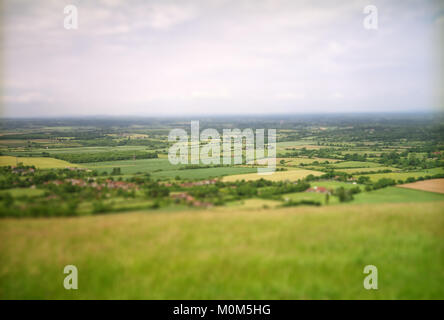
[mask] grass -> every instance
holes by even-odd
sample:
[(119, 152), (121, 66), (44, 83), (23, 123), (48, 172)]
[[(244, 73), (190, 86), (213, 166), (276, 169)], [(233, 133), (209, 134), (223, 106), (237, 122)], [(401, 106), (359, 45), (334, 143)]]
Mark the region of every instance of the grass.
[[(380, 189), (373, 191), (360, 193), (354, 196), (353, 203), (394, 203), (398, 202), (411, 203), (421, 202), (438, 201), (444, 201), (444, 194), (442, 194), (424, 191), (397, 187), (389, 187)], [(444, 214), (444, 208), (441, 208), (441, 209)]]
[(34, 166), (40, 169), (60, 168), (73, 167), (80, 167), (79, 165), (73, 164), (66, 161), (56, 159), (44, 157), (20, 157), (4, 156), (0, 156), (0, 166), (16, 166), (18, 162), (26, 166)]
[[(198, 211), (118, 214), (76, 218), (30, 219), (0, 219), (0, 299), (7, 299), (217, 299), (444, 299), (444, 222), (443, 201), (435, 203), (368, 205), (334, 205), (326, 207), (303, 207), (279, 209), (235, 210), (202, 210)], [(63, 267), (69, 264), (77, 265), (79, 273), (79, 289), (68, 291), (63, 288)], [(370, 264), (378, 267), (379, 289), (367, 291), (363, 287), (363, 267)]]
[(312, 187), (316, 186), (320, 187), (324, 187), (330, 189), (335, 189), (340, 187), (344, 187), (346, 189), (355, 188), (353, 187), (359, 186), (363, 191), (364, 187), (364, 186), (347, 182), (333, 181), (312, 181), (314, 182), (310, 182), (310, 184)]
[(280, 161), (283, 160), (285, 161), (285, 166), (297, 166), (301, 164), (310, 164), (316, 161), (320, 163), (327, 161), (331, 163), (333, 163), (338, 161), (340, 161), (335, 159), (321, 158), (309, 158), (298, 157), (294, 158), (277, 158), (276, 161), (277, 164), (280, 165)]
[[(326, 204), (326, 195), (321, 193), (303, 192), (298, 192), (300, 193), (295, 193), (287, 194), (283, 195), (283, 198), (295, 201), (307, 200), (316, 201), (320, 202), (322, 204)], [(329, 204), (335, 204), (339, 203), (339, 202), (338, 198), (330, 195), (329, 200)]]
[(388, 170), (397, 171), (401, 170), (399, 168), (382, 166), (381, 167), (365, 168), (356, 168), (340, 169), (336, 169), (336, 171), (345, 172), (351, 174), (359, 172), (375, 172), (383, 170)]
[(182, 170), (178, 169), (186, 165), (174, 165), (170, 163), (168, 159), (162, 158), (160, 159), (127, 160), (89, 163), (83, 164), (88, 168), (97, 170), (101, 172), (105, 171), (109, 173), (115, 167), (121, 168), (122, 174), (127, 175), (138, 173), (150, 173), (155, 178), (161, 178), (174, 179), (177, 175), (183, 179), (206, 179), (212, 177), (216, 177), (233, 174), (237, 174), (257, 172), (257, 168), (245, 167), (220, 167)]
[(125, 151), (134, 151), (147, 150), (149, 149), (145, 146), (120, 146), (114, 147), (106, 146), (100, 147), (102, 146), (96, 146), (92, 147), (86, 147), (64, 148), (55, 148), (38, 150), (40, 151), (57, 154), (78, 153), (98, 153), (102, 152)]
[[(343, 161), (345, 162), (341, 162), (330, 165), (332, 167), (336, 169), (343, 168), (371, 168), (382, 167), (382, 165), (377, 163), (372, 162), (352, 161)], [(362, 170), (360, 171), (364, 171), (366, 170)]]
[(36, 197), (41, 196), (46, 192), (42, 189), (24, 188), (11, 188), (13, 189), (1, 190), (0, 193), (1, 194), (9, 193), (12, 197), (17, 198), (26, 196), (27, 197)]
[[(255, 209), (262, 209), (265, 207), (274, 208), (282, 204), (282, 202), (280, 201), (264, 199), (250, 198), (252, 199), (247, 199), (243, 200), (235, 201), (228, 203), (228, 207), (234, 207), (237, 209), (246, 209), (250, 210)], [(226, 210), (226, 208), (221, 208), (221, 210)]]
[(124, 174), (134, 174), (139, 172), (148, 173), (154, 172), (158, 170), (177, 170), (179, 166), (172, 165), (167, 159), (142, 159), (140, 160), (127, 160), (113, 161), (101, 162), (87, 163), (83, 165), (90, 169), (97, 170), (100, 172), (106, 171), (107, 172), (111, 172), (113, 168), (117, 167), (121, 168), (121, 172)]
[(205, 179), (219, 177), (229, 175), (235, 175), (247, 173), (257, 172), (257, 168), (245, 167), (216, 167), (214, 168), (191, 169), (187, 170), (176, 170), (156, 172), (151, 175), (155, 178), (162, 178), (173, 179), (178, 176), (182, 179)]
[(295, 151), (291, 149), (301, 149), (306, 148), (304, 149), (311, 150), (320, 149), (322, 146), (315, 145), (315, 141), (302, 140), (300, 141), (295, 141), (277, 142), (276, 145), (276, 153), (283, 153), (283, 154), (292, 152)]
[(296, 181), (305, 177), (311, 174), (317, 176), (324, 174), (323, 172), (309, 170), (299, 169), (283, 171), (277, 171), (269, 175), (261, 175), (257, 173), (243, 174), (237, 175), (233, 175), (225, 177), (222, 180), (226, 182), (231, 182), (239, 180), (243, 180), (248, 181), (261, 179), (261, 178), (272, 181), (283, 181), (285, 180)]
[(436, 174), (440, 174), (444, 173), (444, 168), (434, 168), (430, 169), (427, 169), (419, 171), (405, 172), (380, 173), (372, 174), (366, 174), (362, 176), (366, 176), (370, 177), (371, 181), (377, 181), (382, 178), (388, 178), (396, 180), (394, 181), (401, 180), (405, 180), (410, 177), (418, 178), (422, 176), (423, 177), (429, 175), (431, 176)]

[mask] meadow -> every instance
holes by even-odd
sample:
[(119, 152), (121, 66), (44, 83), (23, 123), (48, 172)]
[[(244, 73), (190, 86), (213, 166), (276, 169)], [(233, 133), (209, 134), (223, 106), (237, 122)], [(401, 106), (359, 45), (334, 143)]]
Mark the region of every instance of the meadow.
[(125, 160), (104, 162), (86, 163), (82, 165), (92, 170), (96, 170), (101, 173), (106, 172), (111, 172), (112, 168), (119, 167), (123, 175), (128, 175), (144, 173), (150, 173), (154, 178), (169, 179), (174, 179), (179, 176), (182, 179), (205, 179), (227, 175), (231, 175), (255, 172), (257, 172), (256, 168), (238, 166), (240, 167), (223, 167), (201, 168), (185, 170), (186, 165), (174, 165), (170, 163), (168, 159), (164, 158), (160, 159)]
[[(432, 176), (438, 174), (443, 174), (444, 172), (444, 168), (440, 167), (442, 168), (435, 168), (423, 170), (416, 171), (400, 172), (381, 173), (367, 174), (363, 175), (365, 176), (369, 176), (372, 181), (376, 181), (382, 178), (385, 178), (394, 179), (395, 181), (400, 180), (405, 180), (410, 177), (416, 178), (428, 176)], [(359, 177), (360, 175), (356, 176)]]
[(0, 156), (0, 166), (15, 166), (20, 163), (25, 166), (35, 166), (36, 168), (43, 169), (59, 168), (74, 167), (79, 167), (78, 165), (74, 164), (61, 160), (52, 158), (40, 157), (20, 157), (4, 156)]
[[(48, 219), (0, 219), (0, 299), (7, 299), (430, 299), (443, 298), (444, 228), (443, 202), (432, 203), (368, 205), (336, 205), (325, 207), (308, 207), (277, 209), (237, 209), (189, 210), (182, 212), (130, 213), (78, 218)], [(63, 288), (63, 266), (74, 263), (79, 269), (79, 289), (68, 291)], [(363, 267), (368, 264), (377, 265), (379, 270), (379, 290), (364, 290), (362, 283), (364, 278)]]
[[(394, 202), (403, 203), (431, 202), (434, 201), (444, 201), (444, 195), (437, 193), (410, 189), (398, 187), (388, 187), (386, 188), (362, 193), (355, 195), (353, 203), (396, 203)], [(444, 212), (444, 208), (441, 208), (442, 212)]]

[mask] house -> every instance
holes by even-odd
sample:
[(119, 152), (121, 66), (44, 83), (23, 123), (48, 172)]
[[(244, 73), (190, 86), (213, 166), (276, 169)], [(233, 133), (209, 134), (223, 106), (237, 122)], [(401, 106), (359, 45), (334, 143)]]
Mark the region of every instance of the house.
[(316, 186), (312, 187), (306, 190), (306, 192), (312, 192), (326, 194), (330, 194), (330, 190), (324, 187), (321, 187)]

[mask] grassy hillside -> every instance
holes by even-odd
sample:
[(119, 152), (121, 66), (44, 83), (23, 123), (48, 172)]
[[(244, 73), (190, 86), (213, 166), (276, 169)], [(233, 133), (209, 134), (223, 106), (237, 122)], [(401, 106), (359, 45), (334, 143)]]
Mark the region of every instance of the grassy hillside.
[[(229, 208), (196, 211), (118, 214), (79, 218), (33, 219), (0, 219), (0, 298), (48, 298), (89, 299), (93, 298), (204, 299), (322, 299), (349, 298), (353, 299), (444, 298), (444, 217), (443, 202), (417, 204), (339, 205), (324, 207), (304, 207), (280, 209), (233, 210)], [(79, 290), (69, 292), (63, 288), (63, 267), (69, 264), (77, 265), (79, 272)], [(377, 265), (379, 273), (379, 290), (368, 291), (363, 288), (363, 267), (369, 264)]]

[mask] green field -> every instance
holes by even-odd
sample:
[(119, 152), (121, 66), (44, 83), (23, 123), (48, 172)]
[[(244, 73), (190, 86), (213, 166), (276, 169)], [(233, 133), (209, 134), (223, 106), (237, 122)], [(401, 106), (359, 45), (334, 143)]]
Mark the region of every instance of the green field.
[[(326, 195), (321, 193), (307, 192), (297, 192), (299, 193), (295, 193), (287, 194), (283, 195), (283, 199), (286, 200), (290, 200), (298, 202), (299, 201), (307, 200), (312, 201), (316, 201), (324, 205), (326, 205)], [(335, 197), (330, 196), (329, 199), (329, 203), (327, 204), (338, 204), (339, 200)]]
[(155, 178), (162, 178), (173, 179), (178, 176), (182, 179), (205, 179), (225, 176), (234, 175), (245, 174), (257, 172), (257, 168), (243, 167), (217, 167), (213, 168), (192, 169), (188, 170), (174, 170), (155, 172), (151, 175)]
[(382, 166), (381, 167), (365, 168), (361, 168), (363, 167), (358, 168), (336, 169), (336, 171), (345, 172), (351, 174), (353, 174), (359, 172), (377, 172), (383, 170), (399, 171), (400, 169), (394, 167), (390, 167)]
[(34, 166), (40, 169), (60, 168), (73, 167), (81, 167), (78, 165), (74, 164), (61, 160), (51, 158), (41, 157), (20, 157), (4, 156), (0, 156), (0, 166), (15, 166), (20, 163), (26, 166)]
[[(385, 188), (368, 192), (363, 192), (358, 194), (354, 196), (353, 203), (379, 203), (402, 202), (406, 203), (417, 202), (444, 201), (444, 194), (442, 194), (424, 191), (397, 187), (389, 187)], [(440, 209), (444, 212), (444, 206)]]
[(41, 189), (21, 188), (11, 188), (13, 189), (4, 190), (0, 190), (0, 194), (2, 194), (9, 193), (12, 197), (16, 198), (23, 197), (34, 197), (43, 195), (45, 191)]
[(125, 146), (111, 147), (107, 147), (103, 146), (105, 147), (87, 147), (65, 148), (57, 148), (47, 149), (43, 151), (53, 154), (76, 153), (99, 153), (103, 152), (126, 151), (136, 151), (147, 150), (147, 146)]
[(316, 181), (311, 183), (312, 188), (313, 187), (316, 186), (323, 187), (331, 189), (335, 189), (340, 187), (344, 187), (346, 189), (353, 188), (357, 186), (358, 186), (362, 189), (365, 188), (361, 185), (359, 185), (348, 182), (344, 182), (327, 180), (326, 181), (320, 180), (321, 181)]
[(444, 168), (435, 168), (431, 169), (428, 169), (419, 171), (403, 172), (380, 173), (372, 174), (367, 174), (363, 175), (366, 176), (370, 177), (371, 181), (376, 181), (382, 178), (389, 178), (395, 180), (395, 181), (400, 180), (405, 180), (410, 177), (418, 178), (420, 177), (424, 177), (428, 175), (431, 176), (438, 174), (443, 174), (444, 172)]
[[(321, 158), (307, 158), (297, 157), (295, 158), (277, 158), (276, 161), (277, 165), (280, 165), (280, 161), (283, 160), (285, 161), (285, 166), (297, 166), (303, 164), (310, 164), (316, 161), (320, 163), (326, 162), (327, 161), (331, 163), (333, 163), (338, 161), (340, 161), (335, 159)], [(260, 163), (260, 161), (257, 162)]]
[[(358, 205), (350, 204), (316, 208), (308, 207), (277, 209), (197, 211), (119, 214), (77, 218), (53, 219), (0, 219), (0, 299), (41, 299), (45, 298), (68, 299), (332, 299), (442, 299), (444, 295), (444, 272), (444, 221), (443, 202), (414, 204)], [(79, 273), (79, 289), (68, 291), (63, 288), (63, 267), (69, 264), (77, 265)], [(367, 290), (363, 288), (363, 267), (370, 264), (378, 267), (379, 290)]]
[(99, 171), (100, 172), (111, 172), (113, 168), (117, 167), (121, 168), (121, 173), (126, 174), (144, 173), (148, 172), (151, 173), (156, 171), (165, 170), (176, 170), (179, 166), (172, 165), (167, 159), (143, 159), (139, 160), (129, 160), (111, 161), (103, 162), (85, 163), (84, 166), (90, 169)]
[[(345, 162), (341, 162), (330, 165), (331, 167), (336, 168), (361, 168), (371, 168), (382, 167), (380, 164), (372, 162), (351, 161), (343, 161)], [(361, 170), (364, 171), (366, 170)]]
[(170, 163), (168, 159), (163, 158), (161, 159), (124, 160), (118, 161), (87, 163), (83, 165), (90, 169), (98, 170), (100, 172), (111, 172), (113, 168), (117, 167), (121, 168), (121, 173), (127, 175), (141, 173), (150, 173), (155, 178), (162, 178), (173, 179), (178, 176), (184, 179), (206, 179), (212, 177), (217, 177), (221, 176), (257, 172), (257, 168), (245, 167), (219, 167), (184, 170), (178, 169), (181, 168), (186, 167), (186, 165), (174, 165)]

